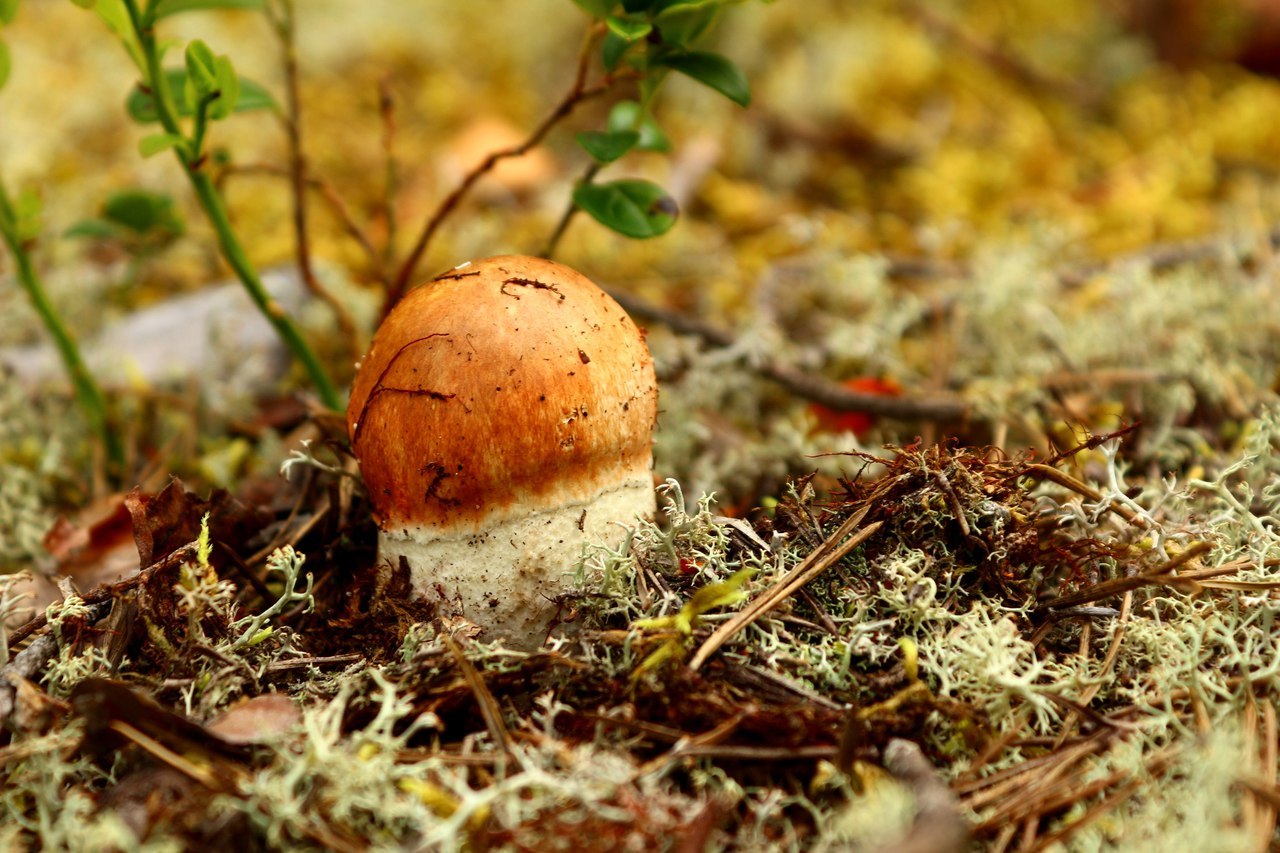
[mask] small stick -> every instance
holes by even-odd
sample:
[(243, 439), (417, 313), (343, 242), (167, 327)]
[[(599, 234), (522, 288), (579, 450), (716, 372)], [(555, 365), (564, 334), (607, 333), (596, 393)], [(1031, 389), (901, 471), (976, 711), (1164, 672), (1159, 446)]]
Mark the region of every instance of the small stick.
[[(539, 257), (550, 259), (554, 254), (560, 241), (578, 210), (572, 197), (544, 247), (539, 254)], [(593, 162), (584, 170), (583, 174), (576, 183), (577, 187), (591, 182), (601, 169), (601, 164)]]
[[(860, 411), (875, 415), (908, 420), (918, 419), (943, 421), (964, 420), (969, 414), (968, 406), (963, 400), (947, 396), (925, 397), (887, 397), (852, 391), (837, 383), (786, 364), (766, 359), (755, 368), (760, 374), (782, 386), (792, 393), (836, 411)], [(610, 289), (609, 294), (633, 317), (667, 326), (678, 333), (695, 336), (714, 346), (725, 348), (733, 346), (737, 341), (732, 334), (695, 318), (661, 308), (631, 295)]]
[[(335, 188), (325, 180), (307, 175), (304, 181), (306, 187), (310, 190), (319, 193), (344, 231), (360, 248), (369, 263), (371, 275), (379, 282), (386, 284), (388, 279), (381, 255), (374, 246), (368, 235), (356, 222), (345, 202)], [(263, 163), (232, 165), (225, 171), (226, 176), (247, 175), (261, 175), (288, 178), (291, 173), (280, 167)]]
[(496, 745), (500, 746), (509, 760), (519, 763), (514, 747), (514, 741), (502, 718), (500, 707), (474, 665), (468, 660), (456, 641), (451, 635), (445, 634), (441, 638), (455, 659), (466, 683), (473, 693), (486, 726)]
[[(143, 584), (157, 571), (174, 565), (190, 557), (196, 545), (192, 542), (177, 549), (165, 557), (133, 575), (115, 583), (101, 585), (81, 596), (82, 601), (88, 605), (99, 604), (110, 599), (119, 593)], [(42, 612), (14, 630), (9, 636), (8, 645), (11, 651), (28, 637), (47, 626), (48, 622), (47, 613)]]
[(1051, 609), (1088, 603), (1110, 596), (1128, 592), (1149, 584), (1172, 584), (1189, 581), (1191, 578), (1169, 575), (1177, 567), (1212, 550), (1213, 544), (1206, 542), (1195, 542), (1179, 555), (1143, 573), (1128, 577), (1123, 577), (1101, 582), (1079, 591), (1063, 595), (1037, 606), (1036, 611), (1043, 611)]
[(870, 507), (865, 507), (845, 521), (835, 533), (784, 577), (778, 580), (775, 585), (752, 601), (730, 619), (721, 625), (699, 648), (688, 666), (694, 672), (719, 648), (741, 630), (757, 620), (864, 542), (882, 526), (882, 522), (876, 522), (863, 528), (845, 542), (841, 542), (854, 531), (866, 516)]
[(298, 269), (303, 284), (311, 294), (325, 303), (333, 314), (353, 359), (360, 356), (359, 336), (350, 314), (331, 292), (320, 283), (314, 272), (311, 255), (307, 209), (305, 196), (307, 163), (302, 143), (301, 104), (296, 45), (296, 20), (293, 0), (280, 0), (279, 11), (269, 4), (266, 10), (281, 45), (286, 96), (286, 112), (282, 119), (285, 128), (289, 151), (289, 172), (292, 194), (292, 211)]
[(583, 43), (573, 84), (568, 92), (545, 119), (539, 124), (525, 141), (517, 145), (491, 152), (486, 158), (468, 172), (460, 183), (441, 203), (425, 224), (408, 256), (388, 289), (383, 311), (384, 317), (406, 292), (418, 265), (435, 233), (479, 179), (493, 169), (500, 160), (521, 156), (539, 144), (553, 127), (573, 112), (580, 104), (609, 90), (619, 81), (636, 77), (636, 71), (625, 69), (607, 75), (596, 85), (588, 87), (585, 82), (591, 53), (590, 48), (602, 30), (594, 24)]

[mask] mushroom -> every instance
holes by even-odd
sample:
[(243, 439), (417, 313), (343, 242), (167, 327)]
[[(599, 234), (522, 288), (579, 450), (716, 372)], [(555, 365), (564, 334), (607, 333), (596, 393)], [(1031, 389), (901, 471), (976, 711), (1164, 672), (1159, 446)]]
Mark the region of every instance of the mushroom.
[(408, 294), (386, 317), (356, 375), (347, 412), (348, 431), (379, 527), (379, 562), (407, 566), (415, 593), (434, 602), (440, 615), (464, 617), (515, 648), (534, 649), (545, 639), (557, 612), (556, 596), (566, 591), (587, 540), (620, 545), (630, 524), (655, 512), (651, 444), (658, 395), (653, 363), (640, 330), (617, 303), (584, 276), (560, 264), (534, 257), (502, 256), (463, 264)]

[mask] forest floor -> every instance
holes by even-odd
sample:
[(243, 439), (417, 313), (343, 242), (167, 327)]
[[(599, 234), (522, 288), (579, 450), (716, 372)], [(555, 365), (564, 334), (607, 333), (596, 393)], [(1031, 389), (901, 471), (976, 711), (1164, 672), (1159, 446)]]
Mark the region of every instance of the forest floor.
[[(682, 211), (665, 236), (629, 241), (582, 215), (551, 241), (587, 160), (573, 133), (599, 127), (629, 83), (578, 104), (533, 151), (486, 174), (448, 216), (416, 271), (418, 281), (470, 258), (544, 250), (612, 292), (646, 331), (661, 385), (654, 472), (661, 510), (619, 549), (587, 544), (558, 604), (569, 631), (536, 653), (516, 652), (415, 600), (404, 575), (376, 569), (376, 527), (340, 417), (326, 410), (220, 262), (216, 242), (171, 156), (137, 157), (142, 129), (121, 108), (138, 73), (97, 17), (72, 5), (26, 1), (4, 31), (13, 69), (0, 101), (0, 177), (41, 204), (34, 255), (54, 300), (107, 391), (124, 456), (114, 468), (94, 439), (5, 255), (0, 277), (0, 841), (7, 849), (944, 850), (1269, 850), (1280, 813), (1280, 625), (1280, 132), (1280, 18), (1269, 3), (1063, 0), (730, 5), (706, 43), (742, 67), (754, 93), (747, 111), (688, 80), (672, 79), (653, 108), (672, 150), (628, 154), (606, 174), (657, 181)], [(298, 8), (299, 128), (314, 184), (301, 248), (287, 134), (270, 110), (217, 123), (209, 163), (252, 261), (344, 387), (370, 341), (393, 264), (483, 151), (521, 143), (570, 91), (587, 18), (575, 3), (308, 0)], [(261, 13), (175, 14), (165, 37), (203, 39), (272, 92), (284, 92), (281, 47)], [(147, 227), (121, 229), (110, 213), (122, 197), (146, 200)]]

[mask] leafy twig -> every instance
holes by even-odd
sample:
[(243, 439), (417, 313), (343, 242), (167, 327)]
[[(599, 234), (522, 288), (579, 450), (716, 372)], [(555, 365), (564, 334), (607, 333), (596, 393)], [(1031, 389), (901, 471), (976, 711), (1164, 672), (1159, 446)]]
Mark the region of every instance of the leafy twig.
[(147, 88), (151, 91), (158, 119), (167, 135), (184, 141), (173, 148), (191, 184), (201, 206), (218, 236), (221, 253), (260, 310), (307, 372), (324, 404), (333, 409), (341, 408), (342, 398), (323, 366), (292, 320), (277, 301), (271, 297), (250, 261), (230, 221), (225, 203), (207, 171), (201, 168), (203, 158), (193, 139), (188, 139), (182, 131), (168, 79), (161, 65), (161, 51), (154, 29), (154, 5), (149, 6), (145, 16), (139, 8), (137, 0), (123, 0), (143, 60), (141, 68)]

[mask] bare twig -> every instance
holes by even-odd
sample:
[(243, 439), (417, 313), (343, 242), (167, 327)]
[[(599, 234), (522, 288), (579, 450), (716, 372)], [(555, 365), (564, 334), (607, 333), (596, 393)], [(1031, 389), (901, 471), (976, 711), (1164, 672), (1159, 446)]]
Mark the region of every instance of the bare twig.
[(502, 749), (508, 759), (518, 763), (518, 756), (514, 748), (514, 741), (502, 717), (501, 708), (474, 665), (468, 660), (456, 641), (451, 635), (443, 634), (442, 640), (454, 658), (465, 681), (472, 692), (487, 728), (496, 746)]
[[(196, 544), (192, 542), (177, 549), (157, 562), (122, 580), (114, 583), (101, 585), (81, 596), (82, 601), (87, 605), (99, 604), (109, 600), (119, 593), (144, 584), (155, 573), (190, 558)], [(48, 617), (46, 612), (42, 612), (12, 631), (9, 637), (9, 650), (14, 649), (28, 637), (47, 626)]]
[[(578, 211), (577, 205), (571, 198), (560, 218), (539, 255), (544, 258), (552, 258), (570, 223)], [(591, 182), (601, 169), (601, 164), (593, 161), (586, 168), (576, 184), (580, 186)]]
[[(850, 390), (839, 384), (787, 364), (766, 359), (754, 367), (760, 374), (784, 387), (792, 393), (836, 411), (858, 411), (880, 416), (909, 420), (917, 419), (943, 421), (963, 420), (970, 413), (967, 404), (958, 398), (947, 396), (925, 397), (890, 397), (867, 394)], [(695, 336), (716, 347), (731, 347), (737, 342), (732, 334), (699, 319), (653, 305), (634, 296), (611, 289), (610, 294), (630, 315), (643, 321), (660, 323), (679, 333)]]
[(307, 165), (302, 143), (301, 106), (296, 45), (296, 20), (293, 0), (279, 0), (279, 7), (269, 3), (266, 8), (281, 47), (286, 97), (286, 114), (283, 118), (289, 149), (289, 171), (292, 194), (292, 212), (297, 262), (302, 282), (310, 293), (324, 302), (333, 313), (344, 340), (353, 358), (358, 357), (361, 349), (355, 324), (345, 306), (326, 288), (319, 281), (312, 265), (306, 200), (305, 196)]
[(1207, 542), (1195, 542), (1177, 556), (1142, 573), (1101, 582), (1081, 590), (1054, 598), (1038, 606), (1038, 611), (1083, 604), (1126, 592), (1148, 585), (1174, 584), (1195, 582), (1193, 578), (1172, 575), (1171, 572), (1183, 564), (1212, 550), (1212, 544)]
[(593, 24), (580, 51), (576, 73), (571, 88), (551, 112), (521, 144), (492, 152), (466, 174), (460, 183), (441, 203), (425, 224), (414, 245), (388, 290), (383, 311), (384, 316), (404, 295), (431, 240), (442, 224), (456, 208), (477, 181), (491, 170), (502, 160), (521, 156), (539, 144), (554, 126), (573, 112), (581, 103), (604, 93), (621, 80), (636, 78), (636, 72), (630, 68), (608, 74), (593, 86), (586, 86), (591, 46), (600, 33), (599, 25)]
[[(332, 185), (320, 178), (307, 176), (304, 182), (307, 189), (319, 193), (345, 233), (358, 245), (368, 261), (371, 275), (378, 281), (385, 284), (388, 278), (381, 254), (374, 246), (366, 231), (358, 225), (342, 197)], [(251, 164), (233, 165), (227, 169), (225, 174), (229, 177), (240, 175), (261, 175), (290, 178), (290, 171), (267, 163)]]

